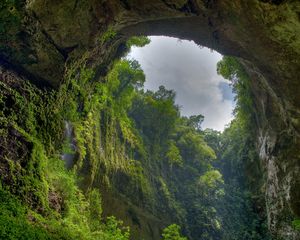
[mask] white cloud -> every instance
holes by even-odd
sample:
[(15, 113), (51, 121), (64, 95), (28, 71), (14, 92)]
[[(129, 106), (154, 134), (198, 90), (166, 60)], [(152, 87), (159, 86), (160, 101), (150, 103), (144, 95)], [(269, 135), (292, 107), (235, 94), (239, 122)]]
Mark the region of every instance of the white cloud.
[(216, 64), (222, 57), (218, 52), (212, 52), (206, 48), (202, 48), (198, 46), (193, 42), (184, 40), (178, 42), (178, 39), (167, 37), (151, 37), (151, 43), (143, 48), (133, 48), (128, 57), (133, 58), (139, 61), (146, 75), (145, 89), (157, 90), (160, 85), (164, 85), (169, 89), (173, 89), (177, 92), (176, 103), (182, 107), (181, 114), (187, 116), (197, 114), (201, 114), (205, 116), (205, 120), (203, 124), (203, 128), (211, 128), (222, 131), (225, 125), (229, 123), (232, 119), (232, 111), (234, 104), (231, 100), (224, 100), (222, 91), (219, 87), (221, 83), (228, 82), (216, 73)]

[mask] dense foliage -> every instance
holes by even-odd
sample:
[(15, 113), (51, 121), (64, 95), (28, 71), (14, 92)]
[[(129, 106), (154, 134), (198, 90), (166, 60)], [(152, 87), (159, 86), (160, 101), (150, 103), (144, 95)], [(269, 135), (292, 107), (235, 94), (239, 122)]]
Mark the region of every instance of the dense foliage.
[(231, 82), (236, 95), (236, 106), (234, 112), (235, 118), (227, 129), (221, 134), (212, 130), (205, 130), (205, 138), (209, 145), (216, 151), (219, 159), (214, 166), (222, 172), (224, 180), (224, 188), (225, 194), (222, 200), (222, 207), (217, 207), (222, 219), (222, 231), (223, 239), (270, 239), (266, 224), (266, 218), (264, 198), (262, 187), (263, 172), (258, 155), (255, 143), (256, 143), (256, 119), (252, 94), (250, 90), (250, 80), (245, 70), (238, 60), (232, 57), (223, 57), (223, 60), (218, 63), (218, 73)]
[(187, 240), (187, 238), (181, 236), (180, 233), (180, 226), (176, 225), (177, 224), (173, 224), (169, 226), (164, 229), (162, 234), (163, 238), (163, 240)]
[[(211, 130), (202, 130), (201, 124), (205, 118), (201, 115), (186, 117), (180, 115), (179, 108), (175, 103), (176, 93), (161, 86), (157, 92), (143, 90), (145, 76), (137, 61), (121, 59), (114, 63), (106, 78), (95, 82), (95, 72), (87, 68), (84, 56), (82, 60), (68, 66), (65, 77), (65, 83), (61, 85), (58, 91), (43, 90), (25, 81), (19, 81), (15, 75), (1, 83), (0, 112), (1, 187), (0, 192), (1, 209), (0, 216), (0, 239), (114, 239), (125, 240), (130, 238), (130, 230), (114, 217), (108, 217), (104, 214), (103, 201), (107, 192), (111, 192), (129, 205), (128, 216), (123, 220), (141, 228), (142, 217), (149, 216), (159, 220), (161, 237), (165, 240), (208, 239), (268, 239), (265, 235), (263, 206), (259, 209), (253, 205), (261, 200), (258, 189), (252, 188), (251, 175), (247, 176), (248, 167), (253, 173), (253, 166), (257, 166), (255, 173), (260, 173), (254, 142), (254, 134), (249, 131), (254, 118), (247, 74), (240, 64), (234, 58), (225, 58), (218, 65), (218, 72), (232, 81), (237, 94), (236, 118), (222, 134)], [(148, 43), (150, 39), (134, 37), (126, 43), (127, 52), (132, 45), (142, 46)], [(115, 36), (115, 32), (110, 28), (99, 41), (108, 41)], [(185, 236), (181, 236), (180, 228)]]
[[(197, 237), (203, 237), (204, 232), (214, 229), (216, 221), (211, 199), (215, 198), (212, 188), (216, 188), (219, 182), (216, 178), (220, 177), (220, 173), (216, 169), (217, 175), (211, 174), (213, 168), (211, 163), (215, 157), (213, 150), (207, 146), (199, 129), (199, 124), (202, 120), (202, 116), (180, 117), (178, 106), (175, 105), (175, 93), (161, 86), (157, 92), (153, 92), (149, 91), (145, 92), (141, 91), (134, 100), (130, 115), (134, 120), (137, 129), (142, 137), (147, 158), (139, 158), (147, 176), (151, 177), (155, 207), (159, 212), (164, 214), (174, 221), (185, 226), (184, 231), (186, 235)], [(202, 181), (206, 176), (207, 181), (215, 182), (216, 184), (212, 186)], [(208, 204), (207, 208), (203, 208), (204, 202)]]
[[(136, 62), (117, 62), (105, 82), (93, 82), (94, 71), (85, 68), (85, 58), (81, 61), (69, 66), (65, 76), (66, 82), (60, 87), (59, 91), (43, 90), (26, 81), (18, 79), (17, 75), (10, 76), (1, 81), (0, 88), (1, 93), (0, 102), (0, 134), (1, 212), (0, 239), (7, 239), (129, 239), (129, 228), (122, 228), (122, 223), (113, 217), (102, 218), (101, 196), (100, 191), (92, 186), (97, 177), (99, 182), (109, 184), (108, 175), (113, 171), (127, 171), (129, 164), (129, 158), (126, 153), (126, 145), (134, 147), (138, 141), (134, 136), (130, 122), (126, 114), (126, 110), (130, 105), (130, 98), (135, 88), (144, 81), (144, 75)], [(128, 75), (134, 77), (134, 81), (120, 83), (119, 79), (114, 70), (124, 78)], [(70, 162), (64, 162), (66, 154)]]

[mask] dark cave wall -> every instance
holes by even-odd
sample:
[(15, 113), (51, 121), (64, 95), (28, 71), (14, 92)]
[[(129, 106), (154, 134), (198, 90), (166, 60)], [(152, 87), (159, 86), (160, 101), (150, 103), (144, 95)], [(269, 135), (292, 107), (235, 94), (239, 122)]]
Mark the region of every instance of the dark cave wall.
[(165, 35), (192, 40), (199, 44), (216, 50), (223, 54), (236, 56), (243, 60), (251, 77), (257, 112), (258, 138), (261, 160), (265, 170), (265, 183), (262, 187), (265, 192), (269, 222), (269, 227), (274, 234), (285, 239), (297, 239), (300, 235), (291, 228), (291, 221), (300, 216), (300, 157), (299, 153), (300, 145), (300, 83), (299, 78), (300, 62), (300, 5), (299, 1), (219, 0), (126, 0), (89, 0), (65, 0), (61, 1), (39, 0), (30, 0), (16, 7), (18, 21), (14, 22), (4, 18), (7, 27), (3, 34), (8, 37), (0, 38), (1, 54), (1, 63), (13, 69), (39, 85), (57, 88), (64, 79), (64, 73), (70, 63), (84, 59), (97, 72), (95, 80), (101, 79), (106, 74), (113, 59), (121, 54), (124, 41), (132, 35)]
[(299, 239), (299, 234), (292, 227), (291, 222), (299, 216), (299, 168), (300, 164), (299, 159), (299, 150), (300, 144), (298, 132), (292, 123), (291, 116), (287, 114), (285, 107), (284, 99), (276, 95), (266, 79), (250, 62), (243, 62), (246, 69), (252, 80), (251, 87), (254, 98), (257, 132), (257, 149), (259, 153), (261, 164), (263, 168), (263, 185), (255, 187), (264, 192), (265, 197), (269, 228), (274, 235), (280, 239)]

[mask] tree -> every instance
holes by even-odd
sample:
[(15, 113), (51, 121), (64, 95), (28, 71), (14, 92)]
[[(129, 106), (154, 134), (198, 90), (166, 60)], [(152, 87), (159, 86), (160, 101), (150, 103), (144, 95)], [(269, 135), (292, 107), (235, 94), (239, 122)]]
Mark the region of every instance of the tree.
[(207, 171), (204, 175), (201, 176), (199, 180), (199, 184), (206, 187), (214, 189), (218, 188), (219, 183), (220, 184), (223, 184), (224, 182), (222, 178), (222, 174), (217, 170), (209, 170), (211, 171)]
[(143, 87), (145, 80), (145, 76), (143, 71), (141, 68), (140, 64), (135, 60), (122, 60), (118, 62), (117, 62), (109, 75), (109, 84), (111, 85), (114, 97), (117, 98), (124, 98), (124, 94), (128, 95), (132, 95), (134, 91), (139, 89)]
[(172, 101), (174, 103), (176, 95), (177, 94), (173, 91), (175, 90), (167, 90), (164, 86), (160, 85), (162, 86), (159, 86), (159, 90), (154, 93), (153, 96), (155, 99), (160, 100), (165, 100)]
[(189, 117), (188, 121), (188, 125), (199, 131), (202, 129), (201, 124), (202, 124), (204, 120), (204, 116), (200, 114), (201, 115), (193, 115)]
[(182, 236), (181, 237), (180, 230), (180, 226), (177, 225), (177, 224), (173, 224), (164, 229), (162, 234), (163, 238), (163, 240), (187, 240), (187, 238)]
[(147, 91), (145, 94), (142, 90), (138, 93), (133, 102), (133, 105), (131, 109), (129, 114), (134, 120), (138, 129), (143, 137), (146, 138), (149, 143), (154, 143), (159, 145), (168, 143), (168, 139), (174, 128), (176, 122), (179, 117), (179, 110), (177, 105), (175, 105), (175, 92), (172, 90), (168, 90), (161, 86), (157, 92)]
[(183, 165), (183, 161), (181, 155), (180, 156), (180, 151), (176, 145), (174, 141), (170, 141), (169, 146), (169, 147), (168, 151), (166, 155), (168, 159), (171, 166), (174, 164), (175, 165), (181, 166)]
[(126, 44), (129, 49), (133, 46), (139, 47), (143, 47), (151, 42), (150, 38), (143, 36), (133, 36), (133, 38), (132, 36), (129, 40), (128, 39)]

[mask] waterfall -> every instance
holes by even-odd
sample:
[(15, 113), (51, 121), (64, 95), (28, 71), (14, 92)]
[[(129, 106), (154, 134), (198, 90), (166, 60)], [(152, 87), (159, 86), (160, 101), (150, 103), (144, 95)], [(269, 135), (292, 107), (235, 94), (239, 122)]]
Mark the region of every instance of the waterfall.
[(64, 141), (64, 145), (63, 152), (61, 156), (62, 160), (65, 161), (65, 166), (69, 169), (73, 166), (75, 158), (76, 149), (76, 145), (74, 135), (72, 124), (68, 121), (65, 121), (65, 130), (64, 134), (65, 136)]

